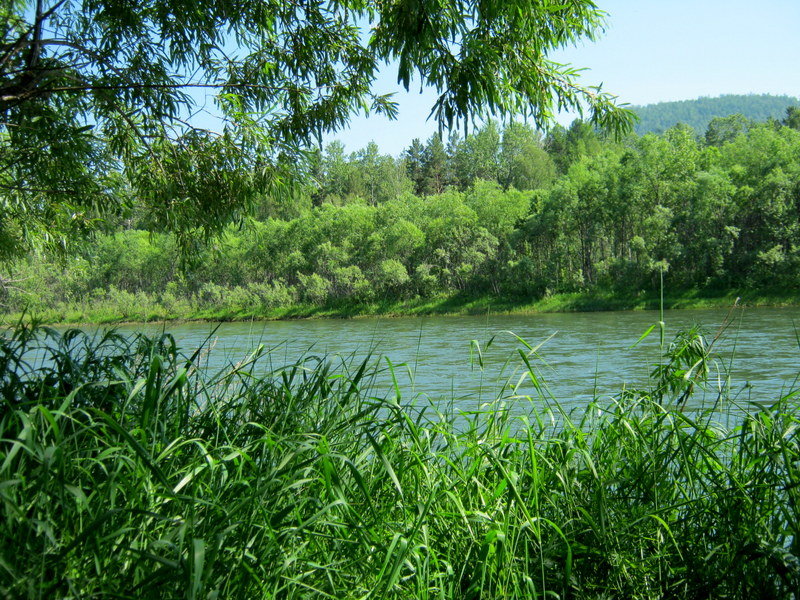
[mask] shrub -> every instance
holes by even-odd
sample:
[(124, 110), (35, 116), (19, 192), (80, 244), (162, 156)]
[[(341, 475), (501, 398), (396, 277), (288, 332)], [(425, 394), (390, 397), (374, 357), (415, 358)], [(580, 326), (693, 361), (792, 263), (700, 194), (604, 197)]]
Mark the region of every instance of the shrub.
[(380, 262), (377, 267), (373, 280), (377, 290), (385, 295), (394, 294), (403, 294), (406, 284), (411, 280), (404, 265), (399, 261), (395, 259), (387, 259)]
[(300, 297), (303, 301), (313, 304), (322, 304), (326, 302), (330, 293), (331, 285), (329, 281), (316, 273), (309, 274), (311, 275), (298, 274), (298, 281), (299, 279), (298, 289)]

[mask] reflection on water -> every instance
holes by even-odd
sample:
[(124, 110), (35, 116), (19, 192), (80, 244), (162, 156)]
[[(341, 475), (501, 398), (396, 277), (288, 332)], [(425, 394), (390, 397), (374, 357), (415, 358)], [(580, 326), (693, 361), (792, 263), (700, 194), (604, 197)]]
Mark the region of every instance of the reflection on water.
[[(376, 394), (389, 393), (393, 387), (390, 364), (406, 402), (417, 396), (436, 402), (454, 398), (459, 410), (472, 410), (500, 395), (551, 395), (567, 407), (580, 407), (595, 397), (611, 397), (625, 387), (643, 386), (660, 355), (658, 327), (638, 345), (639, 336), (658, 320), (658, 312), (640, 311), (507, 316), (321, 320), (211, 324), (201, 323), (166, 325), (166, 329), (188, 353), (205, 344), (204, 363), (212, 371), (238, 362), (261, 343), (271, 351), (263, 369), (294, 362), (306, 354), (361, 359), (372, 353), (384, 366)], [(718, 357), (705, 393), (697, 393), (696, 402), (711, 402), (730, 375), (731, 396), (741, 402), (772, 402), (795, 388), (800, 365), (796, 326), (800, 321), (800, 308), (736, 310), (731, 325), (714, 345)], [(680, 329), (699, 323), (710, 341), (715, 337), (728, 310), (685, 310), (665, 313), (667, 343)], [(528, 376), (519, 351), (529, 355), (540, 388)], [(121, 331), (161, 332), (165, 326), (122, 326)], [(532, 354), (526, 344), (537, 350)]]

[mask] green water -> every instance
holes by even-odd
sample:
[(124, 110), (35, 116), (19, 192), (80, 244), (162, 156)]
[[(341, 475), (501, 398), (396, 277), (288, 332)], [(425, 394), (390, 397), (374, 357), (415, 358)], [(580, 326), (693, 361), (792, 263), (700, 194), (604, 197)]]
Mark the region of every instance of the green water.
[[(550, 395), (568, 406), (583, 406), (590, 398), (616, 395), (624, 386), (643, 386), (653, 366), (659, 359), (658, 328), (638, 345), (632, 347), (647, 328), (659, 320), (656, 311), (549, 314), (515, 316), (393, 318), (389, 319), (317, 320), (215, 324), (195, 323), (165, 326), (187, 352), (205, 344), (203, 364), (212, 371), (237, 362), (260, 343), (270, 349), (269, 364), (279, 366), (309, 355), (348, 359), (374, 354), (385, 368), (376, 385), (375, 394), (394, 393), (389, 364), (393, 367), (404, 401), (455, 399), (458, 409), (470, 411), (499, 396), (530, 396), (535, 402)], [(800, 325), (800, 308), (748, 309), (731, 314), (731, 324), (713, 345), (718, 356), (708, 386), (695, 396), (694, 403), (713, 402), (727, 383), (736, 402), (771, 402), (795, 389), (800, 363), (796, 325)], [(700, 323), (710, 342), (717, 334), (728, 310), (684, 310), (665, 313), (667, 342), (679, 329)], [(536, 389), (526, 372), (518, 351), (530, 352), (515, 335), (539, 350), (530, 358), (543, 387)], [(125, 330), (160, 331), (163, 326), (121, 326)], [(481, 348), (482, 368), (475, 348)]]

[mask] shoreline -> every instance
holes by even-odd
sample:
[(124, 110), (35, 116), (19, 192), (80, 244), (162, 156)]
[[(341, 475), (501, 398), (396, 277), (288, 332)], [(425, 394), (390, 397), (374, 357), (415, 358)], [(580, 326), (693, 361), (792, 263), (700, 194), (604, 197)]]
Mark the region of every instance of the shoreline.
[[(165, 324), (204, 322), (282, 321), (314, 319), (394, 318), (432, 316), (521, 315), (551, 313), (658, 310), (662, 304), (659, 294), (616, 295), (610, 292), (594, 291), (555, 294), (534, 300), (524, 299), (506, 299), (490, 296), (421, 298), (392, 302), (387, 301), (364, 304), (341, 303), (318, 306), (301, 304), (262, 310), (222, 308), (217, 310), (204, 309), (171, 311), (159, 305), (151, 306), (140, 312), (123, 310), (117, 306), (80, 307), (76, 306), (61, 307), (36, 313), (6, 313), (1, 316), (5, 325), (36, 320), (40, 324), (58, 326)], [(681, 293), (664, 295), (663, 301), (665, 310), (728, 308), (735, 305), (742, 307), (785, 307), (800, 306), (800, 294), (787, 291), (750, 291), (734, 290), (720, 291), (688, 290)]]

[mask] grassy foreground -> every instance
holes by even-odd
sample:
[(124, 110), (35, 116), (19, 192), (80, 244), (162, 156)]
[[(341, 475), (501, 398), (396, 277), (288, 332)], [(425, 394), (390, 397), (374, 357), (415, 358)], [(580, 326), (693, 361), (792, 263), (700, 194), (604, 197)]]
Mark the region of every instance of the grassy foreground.
[(490, 401), (481, 412), (459, 415), (376, 387), (377, 363), (338, 363), (311, 358), (262, 376), (253, 375), (266, 358), (260, 349), (225, 371), (208, 374), (199, 369), (203, 355), (183, 356), (170, 336), (125, 338), (110, 332), (94, 338), (73, 330), (63, 334), (39, 328), (18, 327), (0, 340), (0, 598), (311, 598), (484, 599), (507, 598), (796, 598), (800, 585), (800, 406), (790, 396), (745, 414), (729, 408), (723, 391), (715, 411), (683, 412), (669, 406), (694, 388), (685, 384), (702, 369), (686, 371), (686, 358), (699, 339), (695, 334), (672, 346), (650, 389), (627, 392), (567, 416), (551, 398), (524, 398)]
[(146, 293), (130, 293), (115, 289), (104, 299), (91, 298), (81, 303), (62, 304), (52, 307), (34, 307), (30, 312), (4, 314), (5, 322), (35, 319), (39, 323), (60, 324), (110, 324), (128, 322), (178, 321), (231, 321), (318, 318), (350, 318), (376, 316), (386, 317), (443, 315), (528, 314), (551, 312), (575, 312), (621, 310), (685, 309), (698, 308), (727, 308), (734, 304), (745, 306), (800, 306), (800, 295), (790, 290), (774, 289), (738, 291), (734, 290), (697, 290), (671, 291), (662, 299), (659, 292), (630, 294), (598, 290), (588, 292), (560, 293), (537, 299), (462, 295), (355, 303), (351, 301), (341, 301), (321, 305), (309, 304), (296, 304), (284, 306), (266, 306), (258, 303), (258, 299), (237, 293), (224, 294), (207, 304), (198, 299), (172, 299), (168, 302)]

